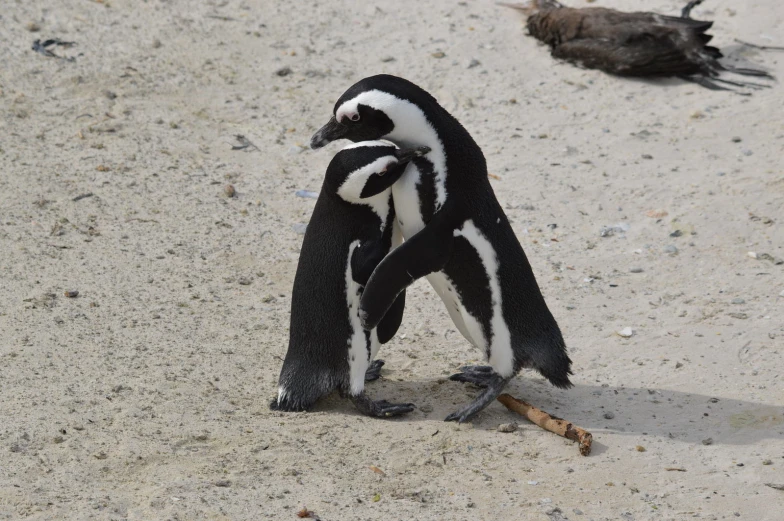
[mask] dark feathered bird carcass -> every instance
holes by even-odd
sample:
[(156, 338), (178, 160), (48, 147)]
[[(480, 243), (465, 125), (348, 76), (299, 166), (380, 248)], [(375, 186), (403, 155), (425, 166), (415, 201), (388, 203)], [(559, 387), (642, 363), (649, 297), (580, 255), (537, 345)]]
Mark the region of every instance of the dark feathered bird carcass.
[(726, 79), (723, 72), (768, 79), (772, 79), (771, 74), (759, 69), (734, 67), (719, 62), (723, 56), (719, 49), (708, 44), (713, 37), (705, 32), (712, 27), (713, 21), (700, 21), (690, 18), (690, 11), (704, 0), (692, 0), (683, 9), (680, 17), (669, 16), (648, 12), (625, 12), (599, 7), (569, 8), (554, 0), (532, 0), (527, 4), (501, 4), (519, 10), (528, 15), (527, 27), (531, 35), (549, 46), (553, 57), (587, 68), (601, 70), (614, 75), (632, 77), (679, 77), (715, 90), (726, 90), (728, 86), (758, 88), (768, 86), (763, 84)]

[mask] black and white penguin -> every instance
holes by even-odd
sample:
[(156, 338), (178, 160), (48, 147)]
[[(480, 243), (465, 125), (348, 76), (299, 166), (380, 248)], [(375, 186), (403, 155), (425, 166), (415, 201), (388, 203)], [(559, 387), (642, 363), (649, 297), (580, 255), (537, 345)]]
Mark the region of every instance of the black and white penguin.
[(362, 328), (359, 316), (360, 295), (373, 270), (392, 248), (401, 242), (400, 232), (394, 221), (394, 210), (390, 186), (401, 176), (410, 160), (429, 151), (426, 147), (403, 150), (386, 141), (369, 141), (351, 144), (335, 155), (328, 167), (322, 187), (304, 237), (292, 293), (289, 346), (279, 378), (278, 396), (270, 404), (270, 409), (285, 411), (306, 411), (321, 397), (335, 390), (348, 397), (363, 414), (379, 417), (395, 416), (413, 411), (413, 404), (397, 404), (371, 400), (364, 392), (364, 381), (378, 378), (383, 361), (372, 361), (381, 345), (394, 336), (402, 320), (405, 294), (400, 294), (382, 321), (367, 331)]
[(405, 79), (388, 75), (377, 75), (360, 81), (348, 89), (335, 104), (333, 118), (312, 137), (311, 147), (315, 149), (342, 137), (353, 141), (385, 138), (402, 147), (427, 146), (431, 152), (412, 161), (392, 190), (397, 219), (406, 241), (387, 256), (374, 271), (361, 298), (362, 326), (372, 328), (381, 321), (399, 294), (416, 279), (425, 275), (444, 302), (453, 321), (464, 337), (483, 352), (490, 366), (466, 366), (451, 379), (475, 384), (486, 389), (473, 402), (448, 416), (447, 421), (465, 422), (493, 401), (515, 374), (523, 368), (535, 368), (555, 386), (570, 388), (571, 363), (561, 332), (541, 293), (527, 258), (491, 188), (482, 151), (469, 134), (429, 93)]

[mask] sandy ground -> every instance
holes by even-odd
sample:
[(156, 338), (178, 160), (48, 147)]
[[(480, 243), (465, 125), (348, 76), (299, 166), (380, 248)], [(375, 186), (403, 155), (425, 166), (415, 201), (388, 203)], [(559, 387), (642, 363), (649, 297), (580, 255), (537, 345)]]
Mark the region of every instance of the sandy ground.
[[(257, 0), (4, 2), (0, 11), (0, 332), (0, 519), (224, 520), (293, 519), (304, 505), (326, 520), (581, 520), (780, 519), (784, 493), (765, 484), (784, 484), (784, 266), (767, 259), (784, 258), (784, 97), (781, 84), (747, 98), (679, 82), (626, 81), (552, 62), (546, 50), (525, 35), (519, 15), (488, 2), (277, 2)], [(477, 391), (444, 378), (480, 356), (456, 331), (433, 291), (422, 280), (412, 287), (400, 335), (380, 351), (388, 365), (369, 393), (419, 405), (409, 417), (388, 421), (368, 419), (334, 396), (308, 414), (279, 414), (267, 409), (287, 345), (290, 295), (302, 234), (315, 200), (295, 196), (298, 189), (318, 190), (325, 167), (340, 143), (314, 153), (304, 148), (345, 88), (361, 77), (380, 72), (404, 75), (432, 92), (471, 132), (487, 156), (493, 185), (528, 256), (575, 361), (574, 389), (557, 391), (536, 374), (520, 374), (508, 391), (593, 431), (596, 441), (591, 457), (580, 457), (575, 445), (523, 421), (496, 402), (469, 425), (446, 424), (441, 419)], [(716, 19), (716, 43), (784, 76), (784, 54), (737, 48), (732, 38), (782, 44), (784, 9), (777, 0), (744, 3), (710, 0), (694, 16)], [(75, 62), (45, 57), (30, 50), (34, 38), (75, 40), (73, 49), (55, 49)], [(592, 4), (675, 13), (681, 2), (601, 0)], [(601, 238), (600, 229), (621, 223), (629, 230)], [(515, 433), (496, 432), (499, 423), (520, 422)], [(233, 151), (240, 133), (255, 146)], [(615, 334), (629, 326), (632, 338)], [(230, 182), (237, 197), (223, 194)]]

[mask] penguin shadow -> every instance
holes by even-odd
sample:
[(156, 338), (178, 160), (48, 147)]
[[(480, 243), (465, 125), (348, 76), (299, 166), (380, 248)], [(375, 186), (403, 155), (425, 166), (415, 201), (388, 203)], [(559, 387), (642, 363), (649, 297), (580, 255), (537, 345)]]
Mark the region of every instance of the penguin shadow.
[[(769, 439), (784, 439), (784, 406), (665, 389), (577, 384), (569, 390), (556, 389), (541, 379), (524, 374), (512, 380), (504, 391), (519, 399), (524, 400), (554, 416), (563, 418), (593, 433), (595, 438), (594, 455), (607, 450), (600, 442), (602, 434), (638, 436), (654, 436), (688, 444), (749, 445)], [(408, 415), (381, 421), (411, 422), (426, 421), (442, 421), (447, 415), (473, 399), (480, 389), (444, 378), (400, 381), (386, 379), (383, 375), (380, 380), (368, 383), (365, 390), (375, 399), (386, 399), (392, 402), (414, 402), (417, 408)], [(482, 430), (495, 429), (499, 423), (519, 422), (523, 426), (527, 421), (495, 401), (472, 420), (474, 427)], [(348, 401), (325, 400), (318, 409), (351, 415), (360, 415)]]

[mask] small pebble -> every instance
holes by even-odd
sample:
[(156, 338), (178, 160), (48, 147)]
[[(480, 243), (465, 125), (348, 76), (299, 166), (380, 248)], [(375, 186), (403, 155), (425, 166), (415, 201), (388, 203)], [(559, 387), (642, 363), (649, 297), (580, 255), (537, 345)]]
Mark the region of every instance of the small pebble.
[(741, 138), (736, 136), (737, 137), (733, 137), (732, 140), (733, 143), (738, 143), (742, 141), (742, 139)]
[(295, 193), (296, 196), (304, 198), (311, 198), (315, 199), (318, 198), (318, 193), (313, 191), (305, 190), (297, 190)]
[(634, 267), (630, 269), (631, 274), (632, 273), (641, 273), (645, 270), (642, 269), (644, 268)]
[(218, 487), (230, 487), (231, 483), (229, 480), (219, 480), (215, 482), (215, 486)]
[(229, 184), (224, 187), (224, 192), (227, 197), (232, 198), (236, 195), (236, 191), (233, 185)]
[(467, 66), (468, 69), (474, 68), (482, 64), (481, 63), (480, 61), (476, 59), (472, 59)]
[(252, 283), (252, 279), (248, 277), (239, 277), (237, 281), (240, 285), (249, 285)]
[(284, 77), (289, 75), (293, 72), (291, 68), (287, 66), (285, 66), (275, 71), (275, 74), (280, 77)]
[(395, 58), (392, 56), (386, 56), (381, 59), (382, 62), (387, 63), (395, 61)]
[(518, 427), (517, 424), (513, 423), (505, 423), (507, 424), (502, 424), (498, 425), (497, 430), (499, 432), (507, 433), (511, 433), (516, 431)]
[(772, 460), (768, 459), (766, 459), (762, 461), (762, 465), (769, 466), (767, 465), (772, 465)]
[(432, 54), (433, 57), (438, 59), (443, 58), (447, 55), (443, 52), (439, 51), (437, 52), (432, 53)]
[(670, 254), (676, 254), (678, 253), (678, 249), (676, 246), (672, 245), (669, 245), (664, 248), (664, 252)]
[(633, 336), (634, 332), (632, 328), (631, 327), (627, 327), (617, 332), (616, 333), (616, 334), (624, 338), (629, 338)]
[(740, 304), (744, 304), (745, 302), (746, 301), (742, 298), (735, 298), (730, 302), (733, 304), (739, 305)]
[(604, 418), (610, 420), (614, 418), (615, 417), (614, 413), (610, 412), (606, 412), (603, 416)]
[(161, 41), (158, 39), (154, 39), (152, 43), (152, 47), (156, 49), (161, 47), (162, 45)]
[(26, 25), (26, 29), (30, 32), (36, 32), (40, 31), (40, 27), (37, 23), (31, 22), (27, 24)]
[(703, 445), (708, 446), (713, 444), (713, 439), (711, 438), (706, 438), (708, 439), (703, 439), (702, 442)]
[(305, 235), (304, 234), (306, 233), (307, 225), (307, 224), (302, 223), (298, 223), (293, 225), (292, 224), (292, 228), (296, 233)]
[(729, 316), (740, 320), (744, 320), (748, 318), (748, 315), (745, 313), (738, 313), (734, 312), (732, 313), (728, 313)]
[(638, 445), (635, 447), (636, 451), (640, 452), (644, 452), (646, 451), (645, 447), (641, 446), (642, 445)]
[(65, 297), (71, 298), (75, 298), (79, 295), (79, 291), (77, 290), (71, 290), (69, 291), (65, 291), (64, 293)]
[(683, 367), (683, 363), (679, 362), (677, 362), (675, 366), (676, 369), (679, 369)]
[(64, 438), (63, 437), (58, 435), (59, 436), (55, 436), (53, 441), (54, 441), (55, 444), (59, 444), (64, 442)]

